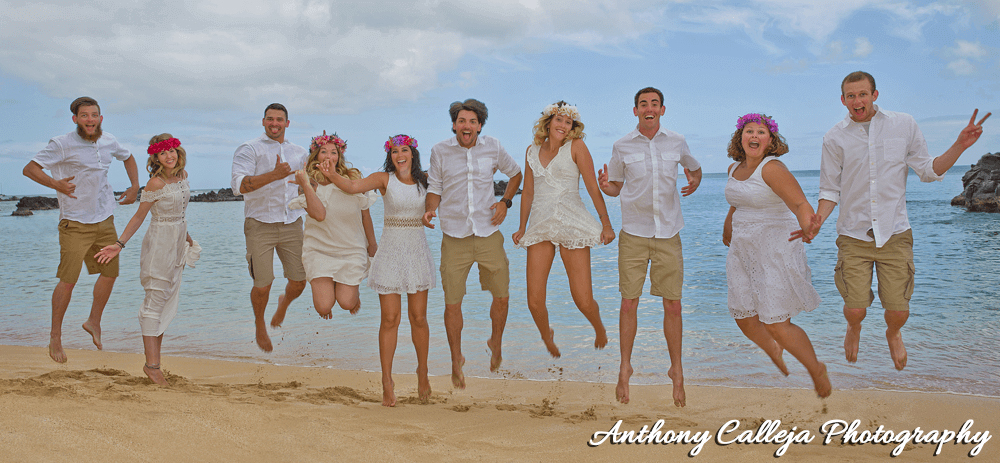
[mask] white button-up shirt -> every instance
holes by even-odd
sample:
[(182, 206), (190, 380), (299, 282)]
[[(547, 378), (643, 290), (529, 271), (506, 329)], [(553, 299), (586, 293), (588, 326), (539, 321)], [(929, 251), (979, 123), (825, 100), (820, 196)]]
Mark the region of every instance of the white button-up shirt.
[[(235, 152), (233, 161), (231, 186), (235, 195), (240, 195), (240, 186), (244, 177), (260, 175), (273, 171), (278, 157), (289, 164), (292, 171), (303, 169), (309, 153), (305, 149), (288, 141), (281, 144), (264, 135), (239, 146)], [(243, 194), (245, 198), (245, 216), (266, 223), (293, 223), (305, 214), (303, 209), (292, 210), (287, 207), (290, 202), (298, 196), (298, 188), (296, 184), (288, 183), (287, 179), (280, 179), (267, 184), (251, 192)]]
[(442, 232), (457, 239), (471, 236), (488, 237), (500, 228), (491, 224), (494, 210), (490, 208), (495, 202), (493, 175), (498, 170), (509, 177), (517, 176), (521, 171), (520, 167), (495, 138), (480, 135), (475, 146), (469, 149), (460, 146), (455, 136), (432, 146), (428, 176), (428, 192), (441, 196), (438, 213)]
[(111, 216), (117, 204), (108, 177), (108, 171), (113, 159), (124, 161), (131, 157), (131, 153), (119, 144), (113, 135), (106, 132), (95, 142), (84, 140), (75, 131), (52, 139), (46, 147), (35, 155), (32, 160), (43, 168), (51, 171), (53, 179), (58, 180), (69, 177), (76, 176), (71, 182), (76, 185), (73, 199), (61, 193), (57, 194), (60, 211), (60, 218), (90, 224), (102, 222)]
[(819, 198), (841, 204), (836, 227), (838, 234), (865, 241), (872, 241), (867, 232), (872, 230), (876, 247), (881, 247), (894, 235), (910, 229), (906, 208), (905, 194), (908, 171), (911, 167), (923, 182), (929, 182), (943, 179), (933, 171), (933, 161), (928, 152), (926, 141), (912, 116), (907, 114), (882, 110), (875, 106), (876, 111), (867, 132), (862, 124), (854, 122), (849, 116), (829, 130), (823, 139)]
[(684, 136), (661, 127), (651, 140), (646, 138), (637, 128), (614, 143), (611, 159), (608, 164), (608, 180), (624, 183), (619, 196), (621, 202), (622, 230), (634, 236), (646, 238), (671, 238), (681, 230), (684, 224), (680, 204), (680, 197), (677, 187), (678, 164), (692, 171), (700, 169), (700, 164), (691, 154)]

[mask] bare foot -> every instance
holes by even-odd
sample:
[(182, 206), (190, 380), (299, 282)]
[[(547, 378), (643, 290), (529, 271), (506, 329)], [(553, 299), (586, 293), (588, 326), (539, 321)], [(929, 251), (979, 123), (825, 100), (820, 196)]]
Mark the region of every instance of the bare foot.
[(93, 342), (98, 349), (98, 350), (102, 350), (103, 348), (101, 341), (101, 329), (99, 324), (91, 324), (87, 322), (82, 325), (82, 328), (92, 336)]
[(683, 384), (683, 376), (682, 372), (674, 367), (671, 367), (668, 371), (668, 377), (671, 377), (673, 388), (673, 399), (675, 407), (684, 407), (686, 404), (686, 396)]
[(143, 371), (147, 376), (151, 380), (156, 384), (164, 386), (169, 386), (169, 384), (166, 380), (160, 369), (160, 364), (152, 365), (144, 364)]
[(550, 354), (554, 358), (560, 358), (561, 354), (554, 342), (554, 330), (550, 329), (549, 335), (547, 338), (545, 337), (542, 338), (545, 345)]
[(359, 311), (361, 307), (361, 302), (359, 301), (357, 305), (354, 308), (350, 309), (346, 309), (344, 310), (348, 310), (351, 315), (356, 315)]
[(849, 325), (844, 342), (845, 355), (846, 359), (849, 363), (856, 363), (859, 350), (860, 330), (860, 325), (856, 328)]
[(319, 314), (322, 319), (329, 320), (333, 318), (332, 311), (333, 310), (322, 311), (319, 309), (317, 309), (317, 313)]
[(601, 326), (599, 332), (596, 327), (595, 330), (596, 336), (594, 345), (596, 349), (603, 349), (606, 345), (608, 341), (607, 334), (606, 336), (606, 331), (603, 326)]
[(501, 350), (501, 345), (498, 343), (494, 343), (491, 337), (491, 339), (487, 341), (487, 346), (491, 353), (490, 368), (490, 372), (497, 372), (500, 366), (502, 361)]
[(453, 361), (453, 369), (451, 377), (452, 382), (455, 387), (459, 389), (465, 389), (466, 386), (464, 374), (462, 368), (464, 367), (465, 361), (464, 357), (461, 357), (457, 365)]
[(61, 345), (61, 340), (58, 338), (51, 338), (48, 346), (49, 354), (52, 359), (58, 363), (66, 363), (68, 359)]
[(773, 362), (784, 376), (789, 376), (789, 373), (785, 364), (783, 360), (782, 355), (784, 350), (779, 346), (775, 342), (776, 352), (773, 353), (769, 352), (767, 353)]
[(618, 383), (616, 387), (616, 398), (621, 404), (629, 404), (629, 382), (630, 378), (633, 373), (633, 368), (630, 366), (623, 366), (619, 374)]
[(431, 387), (426, 372), (422, 375), (418, 374), (418, 395), (419, 399), (424, 403), (428, 402), (431, 395)]
[(287, 305), (284, 305), (284, 301), (285, 295), (281, 294), (278, 298), (278, 304), (277, 309), (271, 320), (270, 325), (271, 327), (276, 328), (280, 327), (282, 324), (286, 315), (287, 309)]
[(821, 398), (825, 398), (830, 396), (832, 392), (832, 387), (827, 373), (827, 369), (825, 363), (820, 363), (821, 371), (818, 376), (813, 377), (814, 385), (817, 395)]
[(893, 360), (895, 368), (900, 371), (904, 369), (907, 363), (907, 353), (902, 340), (902, 336), (900, 331), (896, 331), (894, 335), (890, 334), (890, 330), (886, 330), (886, 336), (891, 356)]
[(272, 351), (273, 349), (271, 341), (265, 328), (258, 328), (256, 332), (256, 341), (259, 348), (264, 352), (268, 353)]
[(396, 404), (396, 397), (394, 393), (394, 383), (390, 378), (387, 383), (383, 378), (383, 400), (382, 405), (388, 407), (394, 407)]

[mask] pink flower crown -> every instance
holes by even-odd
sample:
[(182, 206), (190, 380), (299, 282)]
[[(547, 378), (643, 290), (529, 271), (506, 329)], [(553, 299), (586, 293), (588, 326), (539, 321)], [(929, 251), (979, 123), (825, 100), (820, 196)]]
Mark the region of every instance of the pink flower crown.
[(327, 135), (324, 129), (323, 135), (312, 138), (310, 148), (310, 152), (317, 150), (324, 145), (333, 143), (338, 146), (339, 151), (343, 152), (346, 148), (346, 141), (341, 138), (335, 133), (332, 135)]
[(406, 135), (399, 135), (392, 137), (385, 143), (384, 147), (387, 153), (391, 153), (393, 147), (409, 146), (413, 148), (417, 148), (418, 144), (417, 140), (413, 138)]
[(769, 130), (772, 134), (776, 134), (778, 131), (778, 125), (772, 118), (763, 114), (753, 113), (749, 113), (739, 118), (736, 126), (738, 130), (742, 130), (745, 125), (752, 122), (767, 126)]
[(151, 156), (155, 155), (159, 153), (170, 149), (179, 147), (182, 143), (176, 138), (170, 138), (165, 140), (152, 144), (147, 148), (147, 153)]

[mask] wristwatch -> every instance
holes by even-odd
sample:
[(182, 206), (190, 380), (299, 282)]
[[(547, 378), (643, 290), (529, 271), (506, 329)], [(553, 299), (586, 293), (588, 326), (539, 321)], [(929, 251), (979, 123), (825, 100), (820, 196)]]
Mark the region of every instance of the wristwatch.
[(500, 201), (501, 202), (505, 204), (508, 209), (512, 207), (512, 200), (510, 199), (504, 198), (502, 197)]

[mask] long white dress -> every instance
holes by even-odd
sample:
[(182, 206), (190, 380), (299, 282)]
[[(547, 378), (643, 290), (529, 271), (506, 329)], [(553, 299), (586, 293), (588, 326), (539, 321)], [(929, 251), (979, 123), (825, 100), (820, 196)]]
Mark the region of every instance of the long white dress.
[[(361, 211), (368, 209), (375, 199), (373, 195), (359, 194), (347, 194), (331, 183), (315, 187), (316, 194), (326, 210), (325, 220), (317, 221), (307, 214), (304, 227), (302, 260), (308, 281), (321, 277), (331, 277), (335, 282), (350, 285), (359, 285), (367, 276), (370, 259), (367, 250), (368, 245), (362, 221)], [(306, 209), (306, 199), (303, 194), (289, 202), (289, 209)]]
[(776, 158), (766, 157), (748, 179), (741, 181), (733, 178), (731, 168), (724, 194), (730, 205), (736, 207), (732, 221), (732, 237), (727, 257), (728, 305), (732, 316), (737, 319), (757, 316), (765, 325), (782, 322), (801, 312), (814, 310), (822, 302), (811, 282), (811, 274), (802, 240), (788, 241), (790, 234), (800, 228), (796, 217), (764, 181), (761, 173), (765, 164)]
[(421, 219), (425, 211), (425, 202), (426, 190), (418, 185), (407, 185), (399, 181), (391, 172), (384, 197), (384, 226), (378, 250), (372, 262), (368, 282), (369, 286), (379, 294), (411, 294), (430, 289), (436, 285), (433, 261)]
[(568, 141), (561, 146), (556, 155), (547, 166), (543, 166), (539, 158), (540, 145), (533, 145), (528, 149), (527, 160), (532, 170), (534, 182), (534, 195), (532, 201), (528, 227), (517, 246), (523, 248), (545, 241), (570, 249), (596, 246), (600, 241), (602, 227), (586, 208), (581, 198), (579, 189), (580, 171), (572, 158), (571, 149), (572, 141)]
[(158, 336), (164, 333), (169, 324), (176, 314), (179, 306), (179, 291), (182, 273), (185, 263), (187, 235), (185, 213), (190, 195), (189, 185), (186, 179), (175, 183), (171, 183), (156, 191), (142, 191), (140, 202), (152, 202), (150, 223), (143, 240), (140, 258), (140, 281), (145, 290), (145, 297), (139, 313), (140, 328), (143, 336)]

